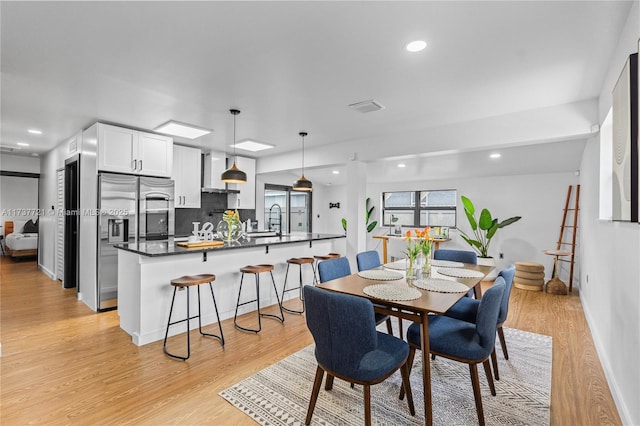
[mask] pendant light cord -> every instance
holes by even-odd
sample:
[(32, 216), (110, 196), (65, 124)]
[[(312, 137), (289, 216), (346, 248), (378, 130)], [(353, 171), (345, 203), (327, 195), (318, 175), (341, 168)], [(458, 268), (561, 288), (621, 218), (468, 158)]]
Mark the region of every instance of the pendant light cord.
[(302, 139), (302, 176), (304, 176), (304, 159), (305, 145), (304, 140), (305, 136), (303, 134)]

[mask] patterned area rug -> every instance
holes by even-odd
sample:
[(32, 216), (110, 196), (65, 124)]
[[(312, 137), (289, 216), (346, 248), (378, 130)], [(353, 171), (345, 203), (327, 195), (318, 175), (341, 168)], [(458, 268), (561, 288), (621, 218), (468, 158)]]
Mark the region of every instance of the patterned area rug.
[[(497, 396), (491, 397), (482, 365), (478, 368), (481, 384), (483, 406), (487, 425), (549, 425), (552, 344), (551, 337), (504, 328), (510, 359), (504, 360), (498, 343), (498, 357), (500, 380), (496, 382)], [(225, 390), (220, 395), (261, 425), (303, 425), (317, 365), (311, 345)], [(472, 425), (478, 423), (468, 366), (439, 357), (431, 362), (432, 370), (433, 425)], [(380, 425), (414, 425), (424, 424), (424, 409), (422, 393), (421, 357), (417, 355), (412, 371), (411, 381), (416, 411), (414, 418), (410, 415), (406, 402), (398, 399), (401, 380), (398, 372), (382, 383), (371, 387), (372, 411), (372, 423)], [(365, 421), (362, 386), (351, 389), (349, 384), (336, 378), (332, 391), (325, 391), (323, 383), (312, 419), (311, 425), (340, 425), (361, 424)]]

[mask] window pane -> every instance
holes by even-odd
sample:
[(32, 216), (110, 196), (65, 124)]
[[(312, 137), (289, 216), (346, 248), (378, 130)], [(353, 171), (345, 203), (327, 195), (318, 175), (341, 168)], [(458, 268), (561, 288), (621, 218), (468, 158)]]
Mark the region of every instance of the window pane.
[(388, 210), (388, 209), (384, 211), (384, 221), (383, 223), (387, 226), (414, 226), (414, 214), (413, 210)]
[(420, 210), (420, 226), (430, 226), (432, 227), (437, 226), (456, 227), (456, 214), (455, 210)]
[(390, 193), (384, 193), (384, 208), (403, 207), (415, 207), (416, 202), (415, 199), (415, 192), (394, 192)]
[(424, 191), (420, 192), (420, 207), (431, 207), (435, 206), (446, 207), (456, 207), (456, 190), (451, 190), (445, 191), (439, 190), (441, 191)]

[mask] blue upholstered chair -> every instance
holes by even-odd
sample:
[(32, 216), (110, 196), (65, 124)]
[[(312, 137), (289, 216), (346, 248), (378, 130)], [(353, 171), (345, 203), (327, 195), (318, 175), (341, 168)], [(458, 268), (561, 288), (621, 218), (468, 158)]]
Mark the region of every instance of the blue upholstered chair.
[[(490, 356), (494, 348), (497, 322), (503, 294), (505, 289), (505, 283), (503, 277), (497, 277), (493, 286), (485, 292), (479, 303), (475, 322), (472, 323), (442, 315), (429, 315), (429, 336), (430, 352), (441, 357), (469, 364), (476, 408), (480, 425), (485, 425), (477, 368), (477, 364), (482, 363), (486, 374), (492, 396), (496, 394), (489, 361)], [(410, 371), (416, 350), (421, 348), (421, 326), (414, 322), (407, 331), (407, 338), (410, 348), (409, 358), (407, 362)]]
[[(341, 257), (339, 258), (325, 260), (318, 263), (319, 278), (321, 283), (346, 276), (351, 274), (350, 266), (347, 257)], [(383, 322), (387, 322), (387, 330), (389, 334), (392, 334), (392, 326), (390, 318), (386, 315), (375, 313), (375, 318), (376, 324), (380, 324)], [(377, 252), (375, 252), (377, 256)]]
[(366, 251), (358, 253), (356, 257), (359, 272), (362, 271), (372, 269), (381, 266), (380, 258), (378, 252), (374, 250)]
[[(439, 249), (434, 251), (433, 259), (438, 260), (443, 260), (466, 263), (476, 265), (477, 263), (477, 254), (472, 251), (457, 250), (449, 249)], [(475, 294), (475, 290), (473, 289), (466, 294), (466, 296), (471, 297)]]
[(475, 252), (471, 251), (458, 250), (446, 249), (439, 249), (434, 251), (433, 258), (437, 260), (444, 260), (453, 261), (471, 264), (477, 264), (477, 256)]
[[(498, 317), (497, 332), (505, 359), (508, 359), (508, 354), (502, 326), (506, 320), (508, 312), (509, 300), (515, 273), (515, 266), (511, 265), (499, 272), (498, 276), (503, 278), (505, 282), (505, 287)], [(443, 315), (472, 323), (476, 321), (477, 313), (480, 301), (475, 299), (466, 298), (462, 298)], [(491, 355), (495, 379), (499, 381), (499, 374), (495, 349)]]
[(393, 336), (376, 331), (372, 304), (368, 299), (333, 292), (311, 286), (305, 286), (303, 290), (307, 309), (306, 317), (307, 325), (315, 341), (315, 355), (318, 365), (305, 423), (310, 424), (324, 374), (328, 373), (324, 390), (332, 390), (334, 377), (364, 386), (365, 424), (371, 425), (370, 385), (380, 383), (400, 368), (403, 384), (403, 389), (407, 389), (408, 404), (411, 415), (415, 414), (409, 379), (409, 373), (407, 362), (409, 347), (407, 343)]

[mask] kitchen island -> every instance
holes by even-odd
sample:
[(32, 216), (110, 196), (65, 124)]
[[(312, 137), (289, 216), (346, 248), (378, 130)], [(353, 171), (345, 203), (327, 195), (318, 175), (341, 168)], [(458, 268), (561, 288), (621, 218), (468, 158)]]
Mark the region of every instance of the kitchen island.
[[(344, 235), (306, 233), (295, 233), (287, 235), (252, 238), (245, 238), (217, 247), (186, 248), (177, 246), (175, 240), (157, 242), (153, 241), (114, 245), (118, 249), (118, 312), (120, 319), (120, 327), (131, 336), (133, 343), (139, 346), (163, 339), (165, 333), (173, 289), (169, 281), (182, 276), (209, 273), (216, 276), (213, 286), (221, 321), (234, 316), (240, 283), (240, 267), (252, 264), (272, 264), (275, 268), (273, 272), (279, 296), (281, 295), (287, 265), (286, 260), (293, 257), (311, 257), (331, 252), (346, 253), (346, 240)], [(268, 276), (261, 278), (260, 303), (262, 307), (276, 304), (277, 300)], [(216, 319), (209, 291), (204, 289), (201, 296), (203, 325), (214, 323)], [(178, 294), (173, 313), (173, 319), (186, 317), (185, 293)], [(255, 288), (253, 276), (246, 276), (243, 292), (243, 301), (255, 297)], [(288, 288), (298, 287), (298, 271), (296, 266), (289, 275)], [(309, 285), (313, 280), (311, 267), (303, 269), (303, 282)], [(197, 313), (197, 292), (191, 292), (191, 316)], [(257, 309), (255, 303), (239, 307), (238, 315)], [(186, 332), (184, 325), (171, 327), (170, 335)], [(297, 297), (297, 292), (287, 292), (285, 300)], [(191, 329), (199, 327), (197, 321), (191, 321)]]

